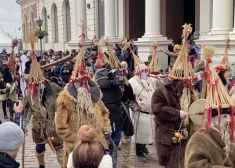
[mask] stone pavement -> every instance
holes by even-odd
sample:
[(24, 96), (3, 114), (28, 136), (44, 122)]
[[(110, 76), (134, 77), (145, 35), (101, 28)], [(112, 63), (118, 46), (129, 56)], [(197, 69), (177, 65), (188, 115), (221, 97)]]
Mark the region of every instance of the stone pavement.
[[(136, 168), (162, 168), (162, 166), (159, 166), (158, 163), (155, 147), (154, 145), (148, 146), (147, 148), (149, 149), (150, 153), (147, 157), (148, 162), (146, 163), (142, 163), (137, 161), (134, 150), (134, 145), (132, 145), (131, 156), (130, 155), (131, 160), (131, 164)], [(29, 133), (27, 137), (26, 135), (25, 142), (25, 168), (38, 168), (37, 162), (36, 158), (34, 154), (35, 149), (35, 145), (32, 140), (31, 133), (31, 124), (28, 124), (27, 128), (29, 131)], [(46, 145), (46, 148), (47, 150), (45, 154), (46, 168), (60, 168), (56, 158), (56, 155), (54, 154), (53, 153), (48, 145)], [(21, 148), (19, 154), (18, 152), (17, 160), (20, 164), (22, 160), (22, 150)], [(0, 104), (0, 119), (4, 122), (8, 120), (4, 120), (2, 109)], [(121, 162), (121, 158), (119, 154), (118, 159), (118, 164), (117, 168), (121, 168), (120, 164)], [(8, 116), (9, 118), (9, 114), (8, 112)]]

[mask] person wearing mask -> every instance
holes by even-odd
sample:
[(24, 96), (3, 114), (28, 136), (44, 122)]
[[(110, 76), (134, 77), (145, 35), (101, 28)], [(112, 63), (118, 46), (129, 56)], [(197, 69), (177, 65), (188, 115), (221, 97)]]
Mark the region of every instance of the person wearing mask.
[(69, 156), (68, 161), (67, 168), (112, 168), (112, 159), (108, 152), (100, 142), (96, 140), (97, 134), (93, 128), (87, 125), (83, 125), (78, 131), (78, 142), (76, 146), (74, 147), (73, 151)]
[(120, 55), (121, 57), (121, 49), (117, 43), (114, 43), (113, 46), (113, 50), (115, 51), (115, 55), (119, 58), (120, 62), (122, 61)]
[(24, 141), (24, 133), (20, 127), (16, 124), (12, 122), (5, 122), (0, 125), (0, 167), (3, 168), (19, 168), (20, 166), (20, 165), (16, 160), (17, 155), (21, 146), (23, 145)]
[(159, 85), (163, 85), (161, 81), (155, 78), (149, 76), (149, 68), (144, 64), (140, 64), (136, 66), (135, 70), (135, 74), (129, 81), (130, 84), (136, 97), (136, 101), (138, 105), (137, 107), (133, 108), (135, 126), (136, 132), (135, 131), (136, 147), (136, 154), (141, 161), (146, 162), (146, 159), (145, 154), (149, 154), (149, 152), (146, 146), (146, 145), (154, 143), (153, 142), (153, 123), (151, 113), (152, 115), (151, 104), (151, 100), (153, 93), (157, 88)]

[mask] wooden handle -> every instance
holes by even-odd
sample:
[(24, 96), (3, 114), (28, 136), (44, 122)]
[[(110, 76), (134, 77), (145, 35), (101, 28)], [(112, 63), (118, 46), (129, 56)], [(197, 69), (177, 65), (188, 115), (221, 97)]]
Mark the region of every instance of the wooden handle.
[(56, 153), (55, 149), (53, 145), (50, 137), (49, 138), (48, 136), (47, 141), (53, 153)]
[(41, 66), (42, 69), (45, 68), (55, 65), (66, 62), (67, 61), (69, 61), (73, 59), (73, 56), (67, 56), (63, 58), (62, 58), (47, 65), (45, 65)]
[(223, 160), (221, 161), (220, 166), (224, 166), (228, 159), (228, 156), (225, 156)]

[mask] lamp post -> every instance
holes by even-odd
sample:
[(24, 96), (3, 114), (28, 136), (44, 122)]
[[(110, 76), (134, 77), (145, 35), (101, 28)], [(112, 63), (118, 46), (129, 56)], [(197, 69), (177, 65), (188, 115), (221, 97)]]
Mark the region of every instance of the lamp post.
[[(40, 40), (40, 56), (43, 57), (42, 50), (42, 39), (45, 37), (43, 36), (38, 36), (38, 37)], [(41, 31), (42, 23), (43, 25), (43, 21), (44, 20), (40, 19), (40, 16), (37, 20), (37, 24), (39, 28), (40, 32)]]

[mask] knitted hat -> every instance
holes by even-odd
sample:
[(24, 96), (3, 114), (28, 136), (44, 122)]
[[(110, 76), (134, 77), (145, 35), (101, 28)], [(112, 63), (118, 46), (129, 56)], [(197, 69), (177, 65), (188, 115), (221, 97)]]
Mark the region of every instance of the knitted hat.
[(22, 130), (19, 126), (12, 122), (6, 122), (0, 125), (0, 150), (6, 151), (10, 151), (15, 150), (19, 148), (23, 145), (24, 141), (24, 134)]
[(175, 52), (179, 50), (181, 50), (181, 45), (177, 44), (175, 44), (173, 50)]

